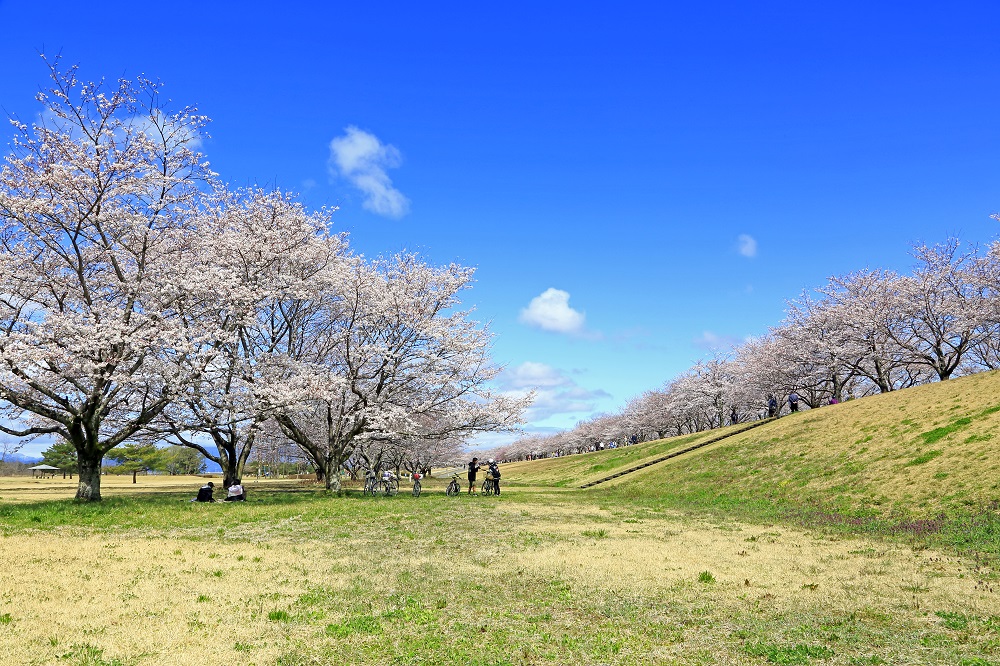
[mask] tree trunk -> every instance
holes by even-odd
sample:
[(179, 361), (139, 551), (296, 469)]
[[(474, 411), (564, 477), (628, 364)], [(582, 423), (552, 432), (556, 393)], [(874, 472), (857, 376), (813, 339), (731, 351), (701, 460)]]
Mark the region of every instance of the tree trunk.
[(133, 473), (133, 478), (132, 483), (135, 484), (137, 483), (137, 470), (134, 470)]
[(101, 501), (100, 485), (101, 463), (102, 456), (99, 453), (95, 459), (89, 457), (86, 458), (78, 453), (79, 463), (78, 473), (79, 477), (78, 489), (76, 495), (76, 499), (80, 501)]
[(327, 490), (339, 493), (342, 491), (342, 486), (338, 466), (335, 461), (327, 459), (326, 464), (326, 469), (324, 472)]

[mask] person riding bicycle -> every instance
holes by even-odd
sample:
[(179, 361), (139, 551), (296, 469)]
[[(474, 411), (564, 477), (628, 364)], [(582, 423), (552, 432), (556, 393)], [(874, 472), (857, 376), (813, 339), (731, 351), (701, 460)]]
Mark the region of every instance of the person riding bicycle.
[(488, 476), (492, 477), (494, 493), (498, 496), (500, 493), (500, 484), (499, 482), (501, 474), (497, 462), (492, 458), (487, 461), (488, 467)]
[(469, 485), (468, 494), (473, 494), (475, 489), (477, 473), (482, 467), (478, 462), (478, 458), (474, 457), (468, 466), (468, 479)]

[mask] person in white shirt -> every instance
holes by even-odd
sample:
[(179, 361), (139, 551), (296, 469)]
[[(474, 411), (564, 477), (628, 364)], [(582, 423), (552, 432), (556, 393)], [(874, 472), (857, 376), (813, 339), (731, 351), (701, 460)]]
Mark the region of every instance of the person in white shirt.
[(230, 502), (231, 501), (245, 501), (246, 497), (245, 490), (241, 484), (241, 480), (237, 479), (233, 485), (228, 488), (227, 496), (224, 501)]

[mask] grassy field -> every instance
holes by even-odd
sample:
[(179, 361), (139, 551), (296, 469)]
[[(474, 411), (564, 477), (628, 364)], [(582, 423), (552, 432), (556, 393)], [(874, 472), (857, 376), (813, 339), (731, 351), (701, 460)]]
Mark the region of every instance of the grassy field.
[(249, 482), (247, 504), (191, 504), (200, 478), (107, 477), (100, 506), (75, 504), (72, 481), (0, 478), (0, 663), (99, 666), (230, 664), (284, 666), (314, 664), (915, 664), (1000, 665), (1000, 605), (991, 504), (997, 491), (989, 440), (998, 422), (991, 398), (1000, 395), (997, 375), (984, 375), (788, 417), (589, 491), (574, 489), (578, 483), (694, 441), (666, 441), (600, 453), (506, 466), (502, 497), (444, 497), (444, 480), (430, 480), (422, 497), (367, 498), (352, 489), (343, 497), (327, 496), (310, 483)]

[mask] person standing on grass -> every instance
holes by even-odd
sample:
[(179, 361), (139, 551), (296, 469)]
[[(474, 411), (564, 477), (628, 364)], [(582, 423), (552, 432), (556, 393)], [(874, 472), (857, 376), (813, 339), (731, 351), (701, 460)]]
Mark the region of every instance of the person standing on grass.
[(778, 404), (776, 399), (773, 394), (768, 397), (767, 409), (768, 407), (768, 417), (776, 417), (778, 410)]
[(500, 495), (500, 478), (501, 474), (497, 462), (492, 458), (488, 460), (488, 465), (489, 475), (491, 475), (493, 479), (493, 487), (496, 495)]
[(474, 457), (468, 466), (468, 479), (469, 485), (468, 494), (473, 494), (475, 489), (477, 473), (481, 467), (478, 462), (478, 458)]
[(732, 408), (730, 416), (731, 425), (735, 425), (738, 423), (739, 417), (737, 409), (735, 405)]
[(799, 395), (793, 390), (788, 397), (788, 402), (791, 412), (798, 412)]

